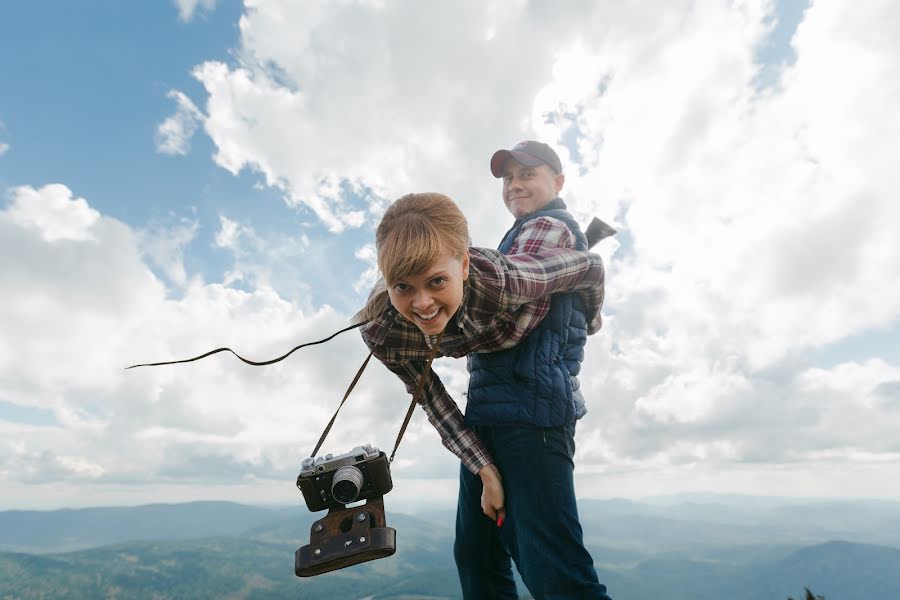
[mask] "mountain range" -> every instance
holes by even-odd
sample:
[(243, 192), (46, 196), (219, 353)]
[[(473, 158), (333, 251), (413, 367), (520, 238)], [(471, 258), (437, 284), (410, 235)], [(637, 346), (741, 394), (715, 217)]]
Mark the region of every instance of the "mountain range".
[[(460, 598), (460, 592), (452, 557), (453, 513), (448, 510), (412, 515), (391, 512), (387, 496), (388, 525), (398, 530), (396, 555), (311, 578), (297, 578), (293, 572), (294, 550), (308, 543), (311, 525), (317, 516), (300, 507), (269, 508), (221, 502), (205, 502), (47, 511), (2, 511), (0, 520), (0, 598), (282, 598), (415, 599)], [(615, 600), (685, 599), (778, 600), (804, 597), (805, 586), (829, 600), (900, 598), (900, 503), (860, 501), (815, 501), (712, 497), (646, 502), (616, 499), (578, 501), (585, 537), (601, 579)]]

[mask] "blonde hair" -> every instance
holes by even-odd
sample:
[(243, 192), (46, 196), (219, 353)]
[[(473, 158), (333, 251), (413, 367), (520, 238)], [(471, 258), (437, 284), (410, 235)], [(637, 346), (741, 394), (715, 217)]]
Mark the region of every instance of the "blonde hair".
[(364, 308), (354, 316), (353, 322), (357, 323), (371, 319), (383, 313), (389, 302), (386, 287), (406, 277), (420, 273), (431, 267), (445, 250), (455, 257), (462, 257), (470, 244), (467, 222), (459, 208), (448, 196), (437, 193), (406, 194), (398, 199), (387, 209), (376, 230), (376, 245), (378, 264), (383, 279), (375, 285)]

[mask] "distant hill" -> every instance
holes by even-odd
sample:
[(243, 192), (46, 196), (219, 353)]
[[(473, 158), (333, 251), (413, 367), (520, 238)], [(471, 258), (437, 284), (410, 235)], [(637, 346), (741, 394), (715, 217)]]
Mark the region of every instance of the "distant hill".
[(835, 541), (801, 549), (782, 560), (758, 569), (754, 576), (759, 581), (767, 581), (775, 597), (784, 597), (789, 591), (798, 596), (796, 582), (801, 579), (814, 591), (825, 596), (827, 600), (837, 600), (854, 598), (865, 599), (900, 599), (900, 548), (888, 547)]
[(389, 516), (389, 525), (398, 529), (398, 549), (395, 556), (312, 578), (299, 578), (294, 575), (294, 550), (308, 542), (312, 515), (306, 511), (302, 518), (281, 517), (246, 531), (242, 537), (218, 537), (181, 541), (141, 541), (57, 554), (0, 553), (0, 598), (42, 598), (91, 599), (113, 597), (142, 599), (243, 598), (336, 598), (359, 599), (377, 592), (379, 598), (393, 597), (454, 598), (459, 596), (459, 586), (450, 551), (452, 541), (447, 531), (425, 521), (404, 515)]
[[(397, 555), (310, 579), (298, 578), (293, 575), (293, 551), (307, 543), (313, 516), (302, 506), (280, 509), (213, 502), (61, 511), (9, 511), (0, 513), (0, 543), (6, 547), (30, 545), (38, 553), (0, 552), (0, 598), (250, 598), (336, 598), (381, 600), (459, 598), (459, 586), (452, 557), (453, 522), (449, 514), (410, 516), (388, 512), (388, 524), (398, 530)], [(778, 531), (783, 516), (768, 522), (757, 514), (757, 530), (752, 530), (753, 512), (725, 506), (700, 510), (695, 506), (658, 507), (624, 501), (586, 502), (581, 508), (587, 539), (599, 573), (615, 600), (784, 600), (789, 596), (802, 599), (805, 586), (829, 600), (900, 599), (900, 548), (868, 543), (820, 540), (811, 544), (796, 544), (797, 539), (811, 539), (838, 526), (828, 523), (829, 507), (815, 513), (812, 524), (795, 523), (783, 534)], [(859, 517), (847, 528), (852, 537), (864, 538), (875, 519)], [(98, 546), (71, 552), (52, 552), (67, 546)], [(729, 510), (736, 523), (725, 520)]]
[[(182, 540), (220, 536), (236, 536), (251, 528), (283, 517), (291, 509), (270, 509), (225, 502), (192, 502), (179, 504), (151, 504), (133, 507), (111, 507), (41, 511), (29, 511), (17, 510), (0, 512), (0, 550), (6, 550), (37, 553), (76, 550), (134, 540)], [(292, 511), (299, 515), (308, 512), (298, 507)]]
[[(0, 554), (0, 598), (64, 598), (72, 600), (117, 597), (141, 599), (284, 598), (342, 598), (384, 600), (406, 598), (460, 598), (459, 585), (450, 552), (450, 539), (443, 538), (444, 552), (424, 553), (412, 543), (399, 544), (398, 555), (312, 578), (296, 578), (292, 571), (293, 547), (233, 537), (177, 542), (139, 542), (55, 555)], [(767, 564), (738, 566), (668, 557), (650, 559), (631, 570), (617, 571), (600, 570), (600, 576), (616, 600), (643, 600), (661, 598), (668, 600), (778, 600), (799, 596), (806, 585), (830, 599), (900, 598), (900, 553), (899, 549), (844, 543), (834, 543), (804, 549), (787, 558)]]

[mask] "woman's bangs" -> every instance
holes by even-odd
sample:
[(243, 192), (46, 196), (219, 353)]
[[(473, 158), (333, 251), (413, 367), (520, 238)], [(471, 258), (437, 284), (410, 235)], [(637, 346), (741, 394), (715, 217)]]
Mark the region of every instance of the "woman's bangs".
[(441, 255), (442, 249), (442, 243), (438, 233), (430, 224), (421, 219), (408, 219), (395, 228), (379, 250), (379, 265), (386, 282), (391, 285), (409, 276), (424, 272), (435, 264)]

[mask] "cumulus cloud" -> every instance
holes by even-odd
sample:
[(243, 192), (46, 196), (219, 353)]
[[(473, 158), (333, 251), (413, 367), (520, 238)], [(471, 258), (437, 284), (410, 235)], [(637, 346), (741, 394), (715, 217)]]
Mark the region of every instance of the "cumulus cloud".
[[(217, 147), (216, 161), (229, 171), (256, 170), (292, 203), (308, 206), (333, 233), (377, 218), (385, 201), (412, 190), (438, 189), (455, 197), (471, 220), (475, 244), (494, 245), (507, 219), (486, 165), (492, 150), (532, 136), (558, 145), (568, 177), (563, 196), (582, 222), (595, 213), (614, 222), (622, 234), (599, 248), (609, 267), (608, 326), (590, 346), (583, 378), (593, 409), (581, 430), (584, 456), (601, 470), (614, 463), (643, 464), (811, 460), (831, 442), (835, 452), (867, 461), (854, 447), (885, 457), (891, 444), (873, 441), (882, 430), (865, 426), (850, 438), (830, 436), (845, 413), (882, 406), (893, 375), (867, 363), (855, 366), (884, 384), (874, 396), (843, 396), (845, 409), (819, 410), (814, 399), (838, 394), (806, 391), (802, 382), (813, 372), (805, 354), (900, 319), (900, 248), (892, 240), (900, 182), (889, 158), (899, 153), (900, 125), (894, 106), (900, 97), (896, 27), (888, 1), (851, 8), (813, 2), (787, 49), (797, 61), (779, 66), (777, 82), (761, 90), (759, 54), (773, 28), (774, 2), (748, 1), (735, 4), (684, 1), (654, 6), (589, 3), (572, 10), (547, 10), (539, 5), (473, 2), (444, 7), (408, 2), (385, 4), (250, 4), (241, 23), (241, 46), (236, 63), (206, 62), (193, 72), (209, 93), (207, 131)], [(371, 267), (373, 255), (364, 245), (356, 257)], [(375, 273), (367, 271), (358, 284), (363, 289)], [(837, 379), (850, 376), (846, 368), (834, 367)]]
[[(325, 346), (302, 350), (281, 364), (254, 369), (225, 354), (189, 365), (123, 370), (129, 364), (189, 356), (226, 345), (254, 360), (271, 358), (302, 342), (320, 339), (347, 325), (350, 316), (326, 307), (307, 311), (260, 283), (247, 291), (189, 276), (178, 298), (172, 298), (165, 283), (148, 268), (145, 234), (97, 211), (60, 184), (37, 189), (16, 188), (0, 215), (0, 252), (13, 259), (0, 264), (0, 291), (5, 299), (0, 315), (0, 396), (7, 404), (50, 413), (41, 425), (0, 418), (0, 479), (11, 486), (53, 484), (115, 486), (216, 485), (254, 481), (290, 481), (320, 433), (367, 351), (356, 332), (346, 333)], [(351, 401), (354, 409), (343, 413), (328, 442), (327, 451), (344, 451), (360, 443), (388, 444), (394, 437), (405, 405), (405, 390), (382, 366), (372, 365)], [(420, 422), (409, 439), (410, 467), (444, 452), (435, 434)], [(279, 499), (296, 501), (286, 484)]]
[[(757, 50), (771, 30), (772, 2), (585, 3), (571, 10), (531, 3), (294, 3), (247, 3), (234, 63), (205, 62), (192, 71), (208, 94), (203, 125), (216, 147), (215, 162), (232, 173), (253, 169), (293, 205), (309, 208), (334, 240), (261, 236), (252, 225), (221, 215), (214, 243), (235, 261), (224, 282), (205, 283), (174, 267), (166, 277), (184, 285), (178, 300), (144, 263), (180, 265), (189, 230), (152, 253), (136, 231), (99, 213), (62, 186), (15, 189), (0, 219), (4, 255), (26, 258), (2, 263), (4, 339), (0, 343), (0, 391), (5, 401), (51, 410), (55, 426), (4, 424), (1, 462), (104, 482), (291, 478), (300, 453), (313, 443), (364, 354), (355, 333), (261, 371), (220, 355), (189, 366), (122, 373), (122, 363), (189, 355), (226, 344), (257, 360), (279, 354), (297, 342), (326, 337), (350, 318), (315, 294), (333, 281), (336, 260), (356, 260), (367, 269), (355, 286), (363, 291), (375, 276), (371, 238), (346, 241), (375, 222), (389, 200), (409, 191), (440, 190), (456, 198), (469, 218), (475, 243), (493, 247), (510, 221), (486, 164), (493, 150), (528, 137), (557, 144), (568, 176), (563, 196), (581, 222), (595, 214), (613, 222), (621, 233), (598, 247), (608, 266), (607, 315), (603, 331), (590, 339), (581, 378), (590, 411), (578, 428), (582, 495), (604, 494), (609, 485), (637, 494), (691, 485), (729, 491), (842, 493), (846, 480), (804, 472), (846, 474), (859, 494), (900, 494), (882, 486), (889, 471), (897, 482), (898, 366), (877, 358), (818, 366), (810, 353), (900, 320), (900, 248), (893, 240), (900, 180), (892, 161), (900, 143), (900, 33), (889, 2), (811, 4), (791, 42), (796, 61), (780, 70), (777, 83), (760, 90)], [(375, 363), (331, 433), (335, 449), (392, 441), (407, 396), (397, 380)], [(420, 413), (407, 434), (396, 468), (409, 477), (452, 477), (454, 461)], [(440, 361), (437, 371), (461, 403), (466, 379), (464, 361)]]
[(48, 242), (67, 241), (88, 241), (94, 239), (92, 230), (99, 217), (99, 213), (88, 206), (84, 199), (73, 197), (69, 189), (62, 185), (52, 184), (37, 190), (28, 186), (14, 188), (9, 194), (11, 200), (10, 205), (5, 212), (6, 217), (13, 223), (38, 233), (43, 240)]
[(177, 90), (171, 90), (167, 93), (167, 97), (176, 100), (176, 112), (161, 123), (157, 128), (155, 139), (157, 152), (170, 155), (187, 155), (190, 150), (190, 142), (199, 124), (203, 119), (203, 114), (185, 94)]
[(308, 278), (303, 275), (303, 267), (313, 253), (309, 239), (305, 234), (260, 236), (252, 226), (240, 223), (220, 214), (219, 227), (214, 238), (214, 245), (229, 252), (233, 259), (233, 264), (224, 277), (224, 284), (229, 285), (237, 284), (251, 288), (271, 288), (283, 297), (291, 299), (308, 308), (313, 306), (310, 297), (311, 288)]
[(191, 22), (199, 7), (207, 11), (211, 11), (215, 8), (216, 0), (175, 0), (176, 7), (178, 8), (179, 18), (182, 22)]
[[(0, 141), (0, 156), (3, 156), (10, 148), (10, 144)], [(0, 133), (5, 129), (5, 124), (0, 120)]]
[(173, 224), (155, 223), (137, 232), (139, 246), (144, 254), (148, 257), (152, 264), (162, 271), (169, 280), (177, 286), (183, 286), (187, 279), (187, 274), (184, 264), (184, 255), (186, 247), (194, 240), (199, 226), (199, 221), (185, 218), (180, 218)]

